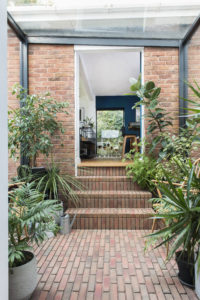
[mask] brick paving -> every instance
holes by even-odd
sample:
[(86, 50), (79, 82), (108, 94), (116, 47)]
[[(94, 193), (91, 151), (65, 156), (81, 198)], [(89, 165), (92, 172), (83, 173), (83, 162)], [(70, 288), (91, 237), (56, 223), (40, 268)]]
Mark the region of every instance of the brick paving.
[(59, 300), (92, 299), (96, 300), (101, 299), (105, 300), (109, 299), (116, 300), (148, 299), (152, 300), (157, 299), (175, 300), (198, 299), (195, 295), (194, 291), (182, 285), (177, 278), (177, 267), (173, 260), (166, 264), (164, 262), (166, 255), (166, 250), (164, 246), (144, 253), (145, 239), (142, 237), (150, 231), (144, 230), (73, 230), (69, 236), (60, 235), (47, 241), (40, 247), (35, 249), (38, 265), (39, 283), (31, 299), (36, 300), (52, 299)]

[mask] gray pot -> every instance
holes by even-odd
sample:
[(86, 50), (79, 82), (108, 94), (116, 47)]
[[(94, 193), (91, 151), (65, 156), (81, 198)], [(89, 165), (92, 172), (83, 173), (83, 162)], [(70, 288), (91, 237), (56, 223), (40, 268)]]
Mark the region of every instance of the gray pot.
[(34, 255), (33, 254), (33, 258), (27, 263), (23, 265), (9, 269), (9, 299), (12, 300), (26, 300), (30, 299), (31, 296), (37, 285), (37, 274), (36, 259)]
[(197, 268), (197, 263), (196, 261), (195, 268), (195, 291), (199, 299), (200, 299), (200, 272), (197, 272), (198, 266)]

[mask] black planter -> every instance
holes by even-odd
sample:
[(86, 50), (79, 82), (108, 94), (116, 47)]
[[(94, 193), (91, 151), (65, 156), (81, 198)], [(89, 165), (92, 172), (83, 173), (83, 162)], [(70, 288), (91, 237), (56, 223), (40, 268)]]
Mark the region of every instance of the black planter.
[(36, 176), (40, 177), (46, 174), (47, 173), (45, 168), (43, 167), (32, 167), (31, 170), (32, 171), (32, 175), (34, 175), (34, 177), (38, 177)]
[[(32, 179), (33, 181), (39, 179), (45, 175), (47, 174), (47, 170), (43, 167), (34, 167), (32, 168), (31, 169), (31, 170), (33, 177)], [(48, 199), (49, 199), (49, 192), (47, 189), (46, 194), (44, 198), (45, 200)]]
[(188, 260), (188, 256), (186, 251), (182, 252), (183, 251), (180, 251), (176, 252), (176, 260), (178, 267), (179, 271), (178, 276), (179, 279), (182, 284), (187, 286), (191, 288), (194, 288), (195, 286), (195, 278), (194, 265), (194, 261)]

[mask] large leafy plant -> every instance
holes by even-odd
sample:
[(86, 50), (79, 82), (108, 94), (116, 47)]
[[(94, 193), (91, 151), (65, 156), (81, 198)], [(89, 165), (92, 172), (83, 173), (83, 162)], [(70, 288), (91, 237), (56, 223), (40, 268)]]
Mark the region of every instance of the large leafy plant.
[(14, 267), (23, 264), (27, 262), (27, 251), (30, 251), (32, 249), (31, 244), (35, 242), (39, 244), (46, 239), (47, 235), (46, 232), (51, 231), (55, 233), (58, 229), (53, 217), (52, 216), (55, 212), (61, 210), (61, 205), (55, 200), (47, 200), (43, 201), (43, 194), (33, 188), (33, 184), (27, 183), (14, 190), (10, 196), (9, 211), (9, 266)]
[(133, 109), (140, 105), (144, 105), (146, 112), (144, 117), (147, 118), (149, 124), (147, 129), (147, 133), (152, 137), (150, 152), (152, 152), (158, 144), (162, 142), (166, 138), (163, 134), (166, 128), (172, 127), (171, 117), (169, 117), (169, 113), (164, 109), (159, 106), (159, 96), (161, 91), (161, 87), (157, 87), (153, 81), (149, 81), (142, 85), (141, 82), (141, 77), (139, 76), (138, 80), (130, 86), (131, 94), (135, 94), (139, 97), (140, 101), (137, 102), (133, 107)]
[[(164, 219), (166, 225), (164, 228), (153, 233), (147, 237), (151, 240), (157, 241), (157, 247), (171, 242), (170, 250), (168, 254), (168, 260), (172, 257), (176, 251), (180, 250), (180, 246), (183, 252), (187, 252), (188, 259), (194, 261), (194, 257), (195, 251), (198, 251), (200, 246), (200, 179), (195, 175), (194, 168), (190, 162), (190, 167), (188, 170), (181, 162), (177, 163), (177, 168), (180, 168), (187, 177), (187, 185), (183, 188), (179, 188), (175, 187), (172, 181), (164, 170), (168, 183), (166, 184), (159, 182), (158, 186), (162, 194), (162, 198), (156, 200), (161, 202), (164, 208), (168, 207), (168, 211), (163, 210), (159, 210), (155, 217), (158, 219)], [(198, 255), (198, 263), (200, 267), (200, 255)]]
[(186, 115), (187, 119), (187, 124), (186, 122), (187, 128), (189, 124), (189, 126), (193, 126), (194, 130), (194, 135), (193, 133), (194, 138), (194, 142), (200, 142), (200, 125), (199, 127), (200, 121), (200, 87), (196, 81), (194, 81), (194, 85), (191, 84), (187, 82), (187, 84), (190, 89), (193, 93), (194, 98), (192, 99), (194, 100), (188, 99), (183, 99), (187, 102), (188, 106), (186, 109), (187, 111), (185, 115)]
[(59, 130), (62, 134), (64, 130), (61, 122), (58, 122), (56, 117), (58, 113), (62, 112), (66, 114), (66, 108), (68, 105), (66, 102), (58, 103), (47, 92), (44, 96), (34, 95), (28, 95), (26, 90), (18, 84), (14, 86), (12, 93), (20, 102), (21, 106), (18, 108), (10, 110), (8, 113), (10, 117), (8, 123), (9, 134), (8, 139), (8, 145), (10, 152), (10, 156), (14, 159), (18, 159), (20, 154), (25, 156), (29, 161), (30, 166), (36, 166), (36, 159), (39, 153), (41, 153), (48, 156), (53, 147), (52, 138)]
[[(132, 178), (133, 182), (137, 182), (142, 188), (151, 190), (152, 192), (155, 188), (155, 186), (152, 180), (155, 179), (156, 171), (156, 166), (157, 164), (156, 159), (151, 156), (137, 152), (135, 153), (134, 154), (134, 158), (132, 162), (126, 166), (126, 172), (127, 176)], [(132, 152), (131, 150), (127, 156), (126, 154), (126, 158), (131, 159), (132, 159)]]

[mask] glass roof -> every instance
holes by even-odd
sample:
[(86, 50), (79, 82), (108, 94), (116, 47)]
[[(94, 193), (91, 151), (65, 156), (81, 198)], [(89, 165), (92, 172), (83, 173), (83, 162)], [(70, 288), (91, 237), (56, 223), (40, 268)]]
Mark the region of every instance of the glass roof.
[(196, 18), (200, 13), (200, 0), (141, 0), (8, 0), (8, 10), (12, 16), (22, 29), (28, 36), (48, 36), (83, 37), (116, 37), (121, 38), (182, 39), (189, 28)]

